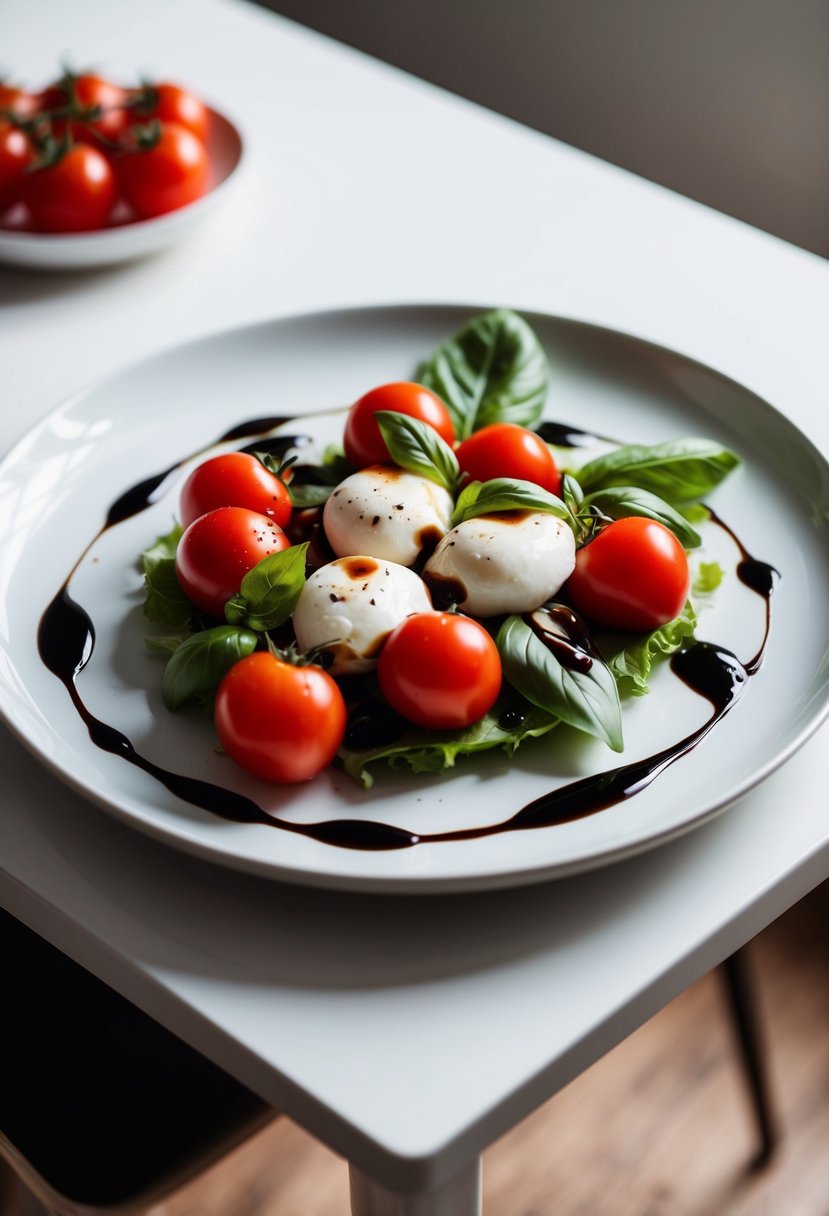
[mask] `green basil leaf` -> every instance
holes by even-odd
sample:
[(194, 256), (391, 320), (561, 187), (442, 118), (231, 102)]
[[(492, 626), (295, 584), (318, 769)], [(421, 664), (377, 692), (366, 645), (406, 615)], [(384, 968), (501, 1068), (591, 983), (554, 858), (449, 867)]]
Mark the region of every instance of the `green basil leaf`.
[(547, 395), (549, 371), (546, 355), (536, 334), (523, 318), (508, 310), (500, 309), (473, 318), (452, 337), (443, 343), (417, 371), (416, 379), (441, 397), (451, 413), (458, 441), (468, 437), (474, 430), (496, 422), (511, 422), (530, 427), (540, 418)]
[(257, 634), (252, 631), (226, 626), (218, 626), (192, 635), (176, 649), (166, 664), (162, 682), (162, 694), (165, 706), (173, 712), (188, 701), (198, 697), (217, 686), (223, 677), (238, 660), (253, 652), (258, 642)]
[(655, 494), (638, 487), (628, 486), (624, 487), (612, 487), (589, 494), (584, 500), (583, 508), (594, 508), (602, 514), (615, 520), (631, 516), (648, 518), (657, 521), (669, 529), (686, 549), (697, 548), (701, 543), (701, 538), (684, 516)]
[(248, 629), (264, 632), (278, 627), (290, 617), (305, 583), (306, 553), (309, 546), (306, 542), (266, 556), (247, 573), (241, 583), (240, 592), (229, 600), (225, 607), (225, 618), (231, 625), (243, 625)]
[(654, 663), (675, 653), (686, 640), (694, 637), (697, 621), (696, 613), (688, 601), (679, 616), (662, 627), (626, 646), (610, 659), (609, 665), (622, 693), (639, 696), (646, 694), (649, 690), (648, 680)]
[(182, 645), (189, 635), (179, 634), (168, 635), (150, 635), (145, 637), (145, 644), (148, 650), (152, 653), (158, 654), (168, 658)]
[(459, 474), (458, 461), (452, 449), (433, 428), (420, 420), (396, 411), (376, 411), (374, 416), (393, 462), (407, 471), (418, 474), (438, 484), (450, 492), (454, 492)]
[(566, 473), (562, 476), (561, 483), (561, 497), (568, 509), (575, 515), (578, 513), (584, 499), (584, 495), (581, 486), (575, 477), (572, 474)]
[(473, 482), (464, 487), (457, 501), (452, 520), (453, 526), (476, 517), (511, 510), (524, 510), (541, 511), (553, 514), (566, 521), (571, 527), (575, 526), (575, 521), (570, 511), (559, 498), (533, 483), (518, 479), (498, 478), (483, 482)]
[(515, 725), (502, 726), (504, 709), (515, 707), (501, 698), (482, 719), (461, 731), (447, 732), (421, 730), (413, 727), (392, 743), (373, 748), (357, 750), (343, 747), (338, 754), (346, 773), (361, 782), (368, 789), (374, 782), (368, 766), (385, 761), (391, 767), (408, 767), (415, 773), (438, 773), (454, 766), (456, 757), (501, 747), (511, 756), (525, 740), (546, 734), (558, 724), (559, 718), (533, 706), (524, 705), (521, 711), (515, 715)]
[(183, 532), (182, 528), (177, 524), (166, 535), (158, 537), (155, 543), (141, 554), (141, 564), (144, 575), (145, 590), (144, 615), (153, 623), (174, 626), (185, 624), (191, 617), (193, 609), (178, 581), (175, 569), (175, 552)]
[(597, 653), (591, 654), (592, 662), (589, 671), (583, 672), (563, 666), (522, 617), (515, 615), (506, 618), (496, 638), (505, 678), (528, 701), (565, 722), (600, 739), (615, 751), (623, 750), (621, 710), (616, 682), (608, 666)]
[(334, 485), (323, 485), (307, 483), (296, 485), (289, 482), (288, 487), (292, 507), (299, 510), (319, 506), (324, 504), (333, 491)]
[(588, 462), (578, 470), (578, 478), (586, 493), (614, 486), (633, 485), (652, 492), (674, 505), (704, 497), (741, 463), (740, 458), (733, 452), (710, 440), (693, 438), (674, 440), (654, 445), (632, 445), (624, 446)]

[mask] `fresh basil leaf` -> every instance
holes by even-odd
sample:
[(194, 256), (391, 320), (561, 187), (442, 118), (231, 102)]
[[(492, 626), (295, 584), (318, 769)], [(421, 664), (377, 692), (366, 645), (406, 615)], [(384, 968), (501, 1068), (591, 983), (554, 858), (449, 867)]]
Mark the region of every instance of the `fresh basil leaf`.
[(609, 665), (622, 693), (638, 696), (646, 694), (649, 690), (648, 680), (654, 663), (675, 653), (686, 640), (694, 637), (697, 621), (696, 613), (688, 601), (679, 616), (662, 627), (626, 646), (610, 659)]
[(553, 514), (566, 521), (570, 526), (574, 526), (575, 520), (565, 504), (559, 498), (531, 482), (507, 478), (497, 478), (484, 482), (473, 482), (464, 487), (457, 501), (452, 520), (453, 526), (475, 517), (511, 510), (524, 510), (541, 511)]
[(150, 635), (145, 637), (145, 644), (148, 650), (152, 653), (158, 654), (168, 658), (182, 645), (188, 635), (180, 634), (168, 635)]
[(416, 373), (416, 379), (441, 397), (452, 416), (457, 439), (462, 440), (481, 427), (497, 422), (511, 422), (530, 427), (540, 418), (547, 395), (549, 369), (544, 349), (532, 328), (514, 312), (500, 309), (473, 318), (438, 348)]
[(682, 514), (691, 525), (704, 523), (709, 521), (711, 517), (711, 510), (701, 503), (683, 503), (678, 508)]
[(144, 615), (153, 623), (174, 626), (185, 624), (192, 615), (193, 609), (178, 581), (175, 569), (175, 552), (184, 530), (176, 523), (169, 533), (157, 538), (156, 542), (141, 554), (141, 564), (144, 575), (145, 590)]
[(459, 474), (458, 461), (452, 449), (434, 429), (418, 419), (397, 412), (384, 410), (376, 412), (374, 416), (393, 462), (407, 471), (418, 474), (438, 484), (450, 492), (454, 492)]
[(657, 521), (669, 529), (686, 549), (697, 548), (701, 543), (701, 538), (684, 516), (655, 494), (636, 486), (604, 488), (586, 496), (583, 505), (585, 509), (593, 508), (614, 520), (631, 516), (648, 518)]
[(505, 678), (527, 700), (571, 725), (600, 739), (615, 751), (623, 750), (621, 711), (618, 691), (612, 673), (598, 653), (591, 653), (592, 664), (587, 672), (564, 667), (520, 615), (506, 617), (496, 638)]
[(249, 629), (264, 632), (278, 627), (286, 621), (292, 613), (305, 582), (307, 542), (269, 555), (256, 564), (243, 578), (239, 592), (228, 601), (225, 607), (225, 617), (230, 625), (243, 625)]
[(408, 767), (415, 773), (438, 773), (453, 767), (458, 756), (499, 748), (511, 755), (527, 739), (544, 735), (558, 724), (559, 718), (529, 704), (516, 714), (514, 725), (502, 725), (505, 708), (515, 709), (500, 699), (481, 720), (458, 732), (429, 731), (412, 728), (393, 742), (373, 748), (359, 750), (343, 747), (338, 754), (346, 773), (368, 788), (373, 784), (373, 776), (369, 771), (369, 766), (385, 761), (392, 767)]
[(258, 642), (257, 634), (253, 631), (229, 626), (218, 626), (192, 635), (178, 647), (167, 662), (162, 679), (162, 696), (166, 707), (173, 712), (190, 700), (198, 697), (216, 687), (223, 677), (238, 660), (253, 652)]
[(626, 445), (590, 461), (578, 469), (578, 478), (586, 493), (614, 486), (633, 485), (652, 492), (674, 505), (704, 497), (741, 463), (740, 458), (733, 452), (710, 440), (693, 438), (674, 440), (654, 445)]
[(723, 567), (716, 561), (700, 562), (694, 576), (692, 586), (692, 595), (696, 597), (702, 597), (712, 594), (720, 585), (724, 576)]
[(303, 484), (288, 483), (288, 487), (292, 507), (298, 510), (319, 506), (324, 504), (333, 491), (334, 485), (323, 485), (307, 483)]
[(562, 476), (561, 483), (561, 497), (568, 509), (576, 516), (584, 499), (584, 495), (580, 484), (572, 474), (566, 473)]

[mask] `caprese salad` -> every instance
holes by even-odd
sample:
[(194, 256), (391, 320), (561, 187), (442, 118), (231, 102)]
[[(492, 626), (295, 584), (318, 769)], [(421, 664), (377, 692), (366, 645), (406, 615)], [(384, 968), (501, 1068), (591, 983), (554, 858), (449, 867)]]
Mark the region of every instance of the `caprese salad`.
[[(179, 497), (179, 523), (142, 555), (146, 587), (145, 614), (158, 627), (147, 643), (166, 658), (162, 682), (163, 701), (172, 712), (194, 702), (209, 707), (223, 751), (255, 776), (276, 782), (304, 782), (335, 762), (366, 785), (380, 761), (432, 773), (453, 765), (457, 756), (500, 746), (509, 751), (565, 722), (622, 751), (622, 698), (647, 691), (651, 666), (692, 638), (696, 621), (689, 553), (702, 543), (696, 525), (708, 515), (701, 501), (741, 462), (733, 452), (707, 439), (673, 439), (654, 445), (603, 443), (596, 454), (546, 441), (555, 427), (541, 422), (550, 383), (546, 354), (531, 327), (513, 312), (498, 310), (475, 317), (427, 358), (411, 381), (384, 384), (365, 393), (348, 409), (340, 445), (310, 455), (304, 446), (275, 455), (264, 436), (259, 450), (223, 451), (200, 462), (188, 475)], [(697, 589), (710, 593), (722, 575), (715, 562), (696, 565)]]

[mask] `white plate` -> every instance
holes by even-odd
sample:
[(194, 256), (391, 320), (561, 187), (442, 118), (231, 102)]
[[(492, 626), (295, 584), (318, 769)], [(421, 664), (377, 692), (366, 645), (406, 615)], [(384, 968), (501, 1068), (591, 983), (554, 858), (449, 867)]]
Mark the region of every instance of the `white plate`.
[[(625, 336), (571, 321), (530, 316), (548, 350), (553, 371), (547, 416), (630, 441), (651, 442), (701, 433), (741, 452), (746, 465), (717, 491), (713, 503), (752, 553), (782, 571), (767, 659), (740, 702), (696, 748), (628, 802), (560, 826), (371, 853), (336, 847), (275, 828), (226, 822), (180, 800), (149, 775), (93, 745), (62, 684), (42, 665), (36, 644), (39, 617), (102, 525), (108, 508), (123, 490), (209, 445), (234, 424), (262, 416), (308, 414), (343, 405), (378, 383), (411, 376), (418, 361), (477, 309), (423, 306), (337, 312), (257, 325), (187, 345), (141, 363), (71, 400), (40, 424), (0, 465), (0, 498), (6, 539), (0, 555), (0, 708), (17, 736), (68, 783), (128, 823), (179, 847), (230, 865), (297, 882), (356, 889), (435, 891), (517, 884), (593, 867), (643, 850), (699, 824), (728, 805), (792, 754), (826, 715), (829, 692), (825, 604), (829, 601), (829, 471), (825, 460), (782, 415), (738, 385), (683, 357)], [(162, 766), (245, 792), (279, 815), (300, 822), (367, 818), (422, 833), (499, 823), (553, 786), (618, 764), (611, 752), (564, 727), (522, 749), (512, 761), (499, 752), (462, 760), (446, 775), (427, 777), (382, 772), (368, 793), (332, 769), (304, 787), (266, 787), (214, 752), (213, 724), (196, 712), (171, 717), (159, 703), (160, 661), (145, 652), (137, 553), (172, 522), (186, 465), (172, 472), (153, 505), (103, 533), (81, 562), (70, 591), (91, 613), (98, 634), (94, 652), (78, 683), (89, 710), (128, 735), (141, 755)], [(710, 704), (688, 690), (666, 667), (658, 673), (651, 695), (625, 705), (626, 761), (646, 756), (680, 738), (709, 717)], [(764, 604), (731, 574), (701, 617), (700, 635), (750, 659), (763, 634)], [(707, 524), (705, 544), (733, 572), (736, 554), (724, 533)], [(289, 429), (336, 433), (341, 416), (302, 420)]]
[(211, 162), (208, 192), (200, 199), (173, 212), (151, 219), (120, 223), (94, 232), (61, 234), (41, 234), (14, 228), (0, 228), (0, 262), (44, 270), (88, 269), (123, 262), (161, 251), (189, 234), (227, 198), (232, 185), (238, 181), (243, 158), (243, 141), (240, 132), (228, 118), (210, 108), (210, 127), (206, 146)]

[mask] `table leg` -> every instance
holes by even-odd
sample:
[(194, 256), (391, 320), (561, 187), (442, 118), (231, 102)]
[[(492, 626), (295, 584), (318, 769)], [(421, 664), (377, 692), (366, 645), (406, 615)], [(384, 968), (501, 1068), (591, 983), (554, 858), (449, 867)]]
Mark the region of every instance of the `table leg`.
[(722, 971), (745, 1076), (752, 1103), (759, 1141), (759, 1148), (753, 1164), (756, 1169), (768, 1163), (774, 1152), (778, 1139), (765, 1055), (760, 1031), (758, 1011), (752, 987), (747, 948), (743, 947), (724, 961)]
[(351, 1167), (350, 1172), (351, 1216), (481, 1216), (482, 1177), (481, 1160), (477, 1159), (447, 1184), (437, 1190), (409, 1193), (398, 1193), (386, 1189)]

